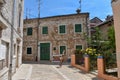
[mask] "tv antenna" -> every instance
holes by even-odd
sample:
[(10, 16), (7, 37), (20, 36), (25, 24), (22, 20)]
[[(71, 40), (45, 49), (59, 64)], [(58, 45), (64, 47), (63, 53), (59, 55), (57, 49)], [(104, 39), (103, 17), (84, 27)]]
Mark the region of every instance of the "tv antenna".
[(79, 8), (81, 11), (81, 0), (79, 2)]

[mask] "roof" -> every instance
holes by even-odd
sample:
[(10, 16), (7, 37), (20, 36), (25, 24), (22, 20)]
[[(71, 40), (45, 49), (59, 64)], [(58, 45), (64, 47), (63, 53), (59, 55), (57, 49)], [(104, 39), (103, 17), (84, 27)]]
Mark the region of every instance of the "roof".
[[(73, 14), (61, 15), (57, 15), (55, 16), (43, 17), (39, 19), (43, 19), (53, 18), (62, 17), (66, 17), (78, 15), (87, 15), (85, 16), (89, 17), (89, 13), (87, 12), (88, 13), (83, 13)], [(32, 20), (37, 19), (39, 18), (33, 18), (29, 19), (23, 19), (26, 20)]]
[(98, 23), (96, 24), (103, 22), (102, 20), (97, 17), (95, 17), (89, 21), (91, 22), (89, 23)]
[(113, 21), (113, 16), (112, 18), (101, 23), (97, 25), (99, 27), (103, 25)]

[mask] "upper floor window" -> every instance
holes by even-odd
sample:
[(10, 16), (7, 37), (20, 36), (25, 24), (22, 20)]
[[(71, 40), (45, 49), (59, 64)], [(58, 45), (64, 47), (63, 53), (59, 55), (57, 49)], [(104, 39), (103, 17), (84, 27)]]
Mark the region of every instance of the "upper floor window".
[(75, 24), (75, 32), (82, 32), (82, 25), (80, 24)]
[(42, 27), (42, 34), (48, 34), (48, 27)]
[(59, 33), (66, 33), (66, 29), (65, 25), (60, 25), (59, 28)]
[(21, 24), (21, 17), (22, 7), (20, 3), (19, 6), (19, 12), (18, 21), (18, 25), (20, 28)]
[(32, 28), (27, 28), (27, 35), (32, 35)]
[(27, 54), (32, 54), (32, 49), (33, 48), (29, 47), (27, 49)]

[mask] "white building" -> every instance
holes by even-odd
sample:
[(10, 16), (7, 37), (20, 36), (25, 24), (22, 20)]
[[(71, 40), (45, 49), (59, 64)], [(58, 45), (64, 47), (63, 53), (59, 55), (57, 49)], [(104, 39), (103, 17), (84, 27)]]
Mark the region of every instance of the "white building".
[[(9, 79), (8, 75), (10, 75), (14, 74), (16, 72), (16, 68), (17, 68), (21, 65), (22, 61), (22, 45), (23, 39), (22, 41), (23, 35), (23, 6), (24, 0), (0, 0), (0, 80), (7, 80)], [(12, 70), (12, 74), (8, 71), (11, 69), (10, 67), (10, 64), (12, 64)], [(14, 11), (14, 17), (13, 15), (12, 11), (13, 13)], [(13, 35), (13, 38), (10, 37), (12, 37), (11, 34)], [(10, 32), (12, 31), (13, 29), (13, 33)], [(13, 7), (14, 4), (14, 9)], [(10, 29), (12, 28), (12, 30)], [(14, 44), (11, 44), (12, 43)], [(12, 45), (14, 46), (11, 46)]]

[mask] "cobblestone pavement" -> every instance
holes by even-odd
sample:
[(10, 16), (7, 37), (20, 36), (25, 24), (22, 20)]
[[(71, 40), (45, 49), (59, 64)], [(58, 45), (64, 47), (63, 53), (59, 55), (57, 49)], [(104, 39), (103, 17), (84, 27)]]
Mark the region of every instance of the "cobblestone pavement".
[(13, 76), (13, 80), (101, 80), (99, 79), (95, 76), (96, 75), (85, 73), (84, 73), (80, 70), (70, 66), (71, 65), (65, 64), (60, 68), (58, 68), (58, 63), (42, 62), (40, 63), (33, 63), (35, 64), (31, 63), (26, 63), (21, 65), (21, 66)]

